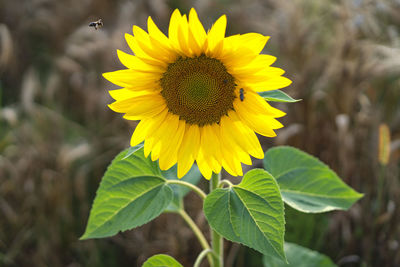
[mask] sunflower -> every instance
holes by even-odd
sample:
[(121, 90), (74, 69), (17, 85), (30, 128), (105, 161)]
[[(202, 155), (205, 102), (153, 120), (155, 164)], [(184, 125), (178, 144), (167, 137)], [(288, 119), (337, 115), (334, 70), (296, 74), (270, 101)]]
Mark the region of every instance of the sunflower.
[(263, 158), (264, 154), (257, 137), (255, 133), (269, 137), (276, 137), (275, 129), (281, 128), (282, 124), (275, 119), (286, 114), (270, 106), (257, 92), (279, 89), (287, 86), (292, 82), (283, 76), (283, 69), (269, 66), (277, 59), (270, 55), (260, 54), (269, 37), (256, 33), (250, 33), (225, 37), (227, 20), (225, 15), (221, 16), (207, 33), (202, 25), (195, 10), (191, 9), (188, 17), (175, 10), (171, 17), (167, 36), (162, 33), (149, 16), (148, 21), (147, 32), (133, 25), (133, 36), (126, 33), (125, 38), (134, 55), (117, 50), (119, 61), (128, 68), (102, 74), (106, 79), (124, 88), (110, 91), (110, 94), (116, 101), (108, 106), (114, 111), (125, 114), (124, 118), (128, 120), (140, 120), (132, 136), (131, 147), (144, 141), (144, 153), (147, 158), (150, 154), (153, 161), (159, 160), (160, 169), (165, 170), (177, 164), (179, 178), (186, 174), (195, 161), (204, 177), (210, 179), (212, 172), (219, 173), (222, 167), (233, 176), (243, 175), (241, 163), (252, 165), (250, 155), (256, 158)]

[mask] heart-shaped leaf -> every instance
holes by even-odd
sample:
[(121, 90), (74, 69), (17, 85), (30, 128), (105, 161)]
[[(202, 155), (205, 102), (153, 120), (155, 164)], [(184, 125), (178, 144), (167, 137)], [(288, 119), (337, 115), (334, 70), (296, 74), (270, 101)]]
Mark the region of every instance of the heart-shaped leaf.
[(157, 163), (148, 158), (144, 158), (143, 148), (137, 150), (127, 157), (125, 157), (129, 150), (122, 151), (112, 162), (105, 174), (97, 191), (95, 200), (91, 210), (86, 230), (81, 239), (96, 238), (105, 237), (114, 235), (120, 231), (124, 231), (144, 224), (160, 215), (170, 203), (173, 198), (173, 191), (167, 183), (167, 180), (162, 176)]
[(324, 255), (317, 252), (304, 247), (300, 246), (296, 244), (286, 242), (284, 246), (288, 264), (282, 261), (272, 257), (264, 255), (263, 260), (263, 265), (266, 267), (333, 267), (337, 266), (332, 262), (330, 258)]
[(278, 185), (272, 176), (267, 172), (261, 169), (255, 169), (246, 173), (241, 183), (230, 188), (217, 189), (211, 192), (206, 198), (204, 204), (204, 211), (207, 219), (212, 228), (225, 238), (232, 241), (241, 243), (255, 249), (264, 254), (269, 255), (285, 260), (285, 256), (283, 248), (284, 236), (284, 210), (282, 198), (280, 194)]
[(347, 210), (356, 201), (363, 196), (351, 188), (347, 185), (326, 165), (314, 157), (293, 147), (282, 146), (269, 149), (265, 154), (264, 163), (265, 169), (273, 175), (279, 184), (284, 201), (289, 205), (298, 210), (305, 212), (324, 212), (337, 209), (342, 210)]
[(172, 257), (168, 255), (163, 254), (159, 254), (151, 257), (145, 262), (143, 263), (142, 267), (183, 267), (181, 264)]

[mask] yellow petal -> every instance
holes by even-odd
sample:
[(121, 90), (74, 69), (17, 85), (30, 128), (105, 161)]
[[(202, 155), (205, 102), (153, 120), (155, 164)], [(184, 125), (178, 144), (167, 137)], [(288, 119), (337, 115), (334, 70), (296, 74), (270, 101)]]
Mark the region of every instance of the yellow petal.
[(187, 19), (186, 15), (183, 15), (180, 22), (178, 30), (178, 36), (179, 44), (181, 48), (185, 55), (189, 57), (192, 56), (189, 46), (188, 41), (189, 28)]
[(200, 128), (201, 137), (199, 154), (198, 155), (201, 159), (200, 152), (201, 150), (202, 152), (203, 159), (215, 174), (221, 172), (221, 156), (219, 140), (217, 138), (213, 130), (211, 125), (207, 125)]
[(246, 85), (253, 90), (257, 92), (260, 92), (274, 90), (280, 89), (289, 86), (292, 82), (292, 81), (285, 77), (281, 76), (277, 77), (273, 77), (273, 78), (258, 82), (254, 82), (250, 83), (246, 82)]
[[(225, 38), (224, 39), (224, 50), (227, 49), (226, 53), (230, 53), (234, 50), (238, 49), (241, 45), (240, 38), (240, 34), (235, 34), (237, 35), (232, 35)], [(224, 53), (223, 53), (224, 55), (226, 54)]]
[(159, 114), (164, 110), (167, 109), (166, 105), (158, 105), (160, 106), (156, 106), (152, 109), (146, 112), (141, 113), (129, 112), (124, 115), (123, 118), (127, 120), (141, 120), (145, 118), (150, 118), (155, 116)]
[(250, 75), (258, 72), (268, 67), (276, 61), (276, 57), (268, 55), (258, 55), (256, 58), (249, 63), (245, 65), (234, 65), (230, 68), (229, 69), (229, 74), (230, 72), (233, 76), (238, 75)]
[(282, 69), (274, 67), (268, 67), (261, 70), (256, 73), (239, 74), (237, 73), (235, 74), (235, 78), (236, 78), (247, 83), (257, 83), (264, 82), (268, 80), (273, 78), (278, 77), (286, 72)]
[(210, 180), (212, 175), (212, 170), (210, 166), (208, 164), (204, 158), (203, 152), (201, 147), (200, 149), (196, 161), (200, 171), (204, 177), (208, 180)]
[[(227, 20), (226, 15), (223, 15), (218, 19), (212, 27), (207, 36), (208, 44), (208, 49), (210, 54), (213, 55), (216, 53), (219, 53), (220, 47), (223, 42), (225, 35)], [(218, 47), (218, 51), (214, 51), (217, 49)]]
[(204, 46), (207, 36), (203, 26), (200, 21), (196, 12), (194, 8), (193, 7), (190, 11), (189, 16), (189, 39), (190, 45), (195, 49), (193, 49), (196, 55), (200, 55), (204, 50)]
[(161, 152), (163, 148), (164, 147), (168, 146), (169, 143), (173, 136), (177, 130), (179, 122), (179, 116), (173, 114), (168, 112), (164, 120), (157, 130), (156, 129), (152, 135), (152, 136), (155, 140), (154, 148), (152, 150), (152, 159), (153, 161), (159, 158)]
[(136, 91), (125, 88), (120, 89), (110, 90), (108, 91), (110, 95), (114, 100), (118, 100), (118, 101), (136, 97), (146, 95), (154, 94), (154, 91), (144, 90), (140, 91)]
[(181, 21), (181, 17), (182, 17), (178, 9), (175, 9), (171, 16), (168, 33), (169, 39), (171, 43), (172, 46), (179, 51), (180, 51), (179, 37), (178, 34), (179, 29), (179, 25)]
[(164, 121), (168, 113), (167, 109), (164, 109), (161, 113), (156, 116), (150, 121), (151, 123), (145, 137), (144, 151), (145, 157), (148, 157), (154, 145), (155, 141), (154, 134), (156, 131)]
[(187, 124), (184, 136), (181, 144), (178, 150), (178, 178), (180, 178), (186, 174), (190, 169), (194, 161), (197, 156), (200, 146), (200, 131), (198, 125), (193, 125)]
[(160, 50), (159, 52), (163, 54), (164, 58), (163, 61), (167, 63), (171, 63), (175, 61), (178, 55), (178, 53), (174, 50), (168, 46), (167, 46), (155, 39), (151, 37), (150, 36), (150, 41), (153, 47), (154, 47)]
[(227, 159), (231, 162), (233, 160), (230, 157), (224, 158), (222, 160), (222, 166), (230, 175), (234, 176), (238, 176), (237, 172), (232, 168), (233, 163), (227, 163), (227, 162), (226, 158)]
[(151, 37), (168, 46), (170, 45), (169, 39), (162, 33), (153, 21), (151, 17), (149, 15), (148, 20), (148, 30), (149, 34)]
[(257, 33), (247, 33), (240, 36), (240, 40), (242, 44), (253, 51), (253, 53), (258, 54), (262, 51), (270, 37), (269, 36), (265, 36), (261, 34)]
[(136, 41), (140, 48), (151, 58), (155, 59), (159, 61), (164, 61), (164, 62), (169, 59), (169, 55), (165, 55), (165, 50), (160, 49), (160, 47), (154, 47), (152, 44), (148, 35), (144, 30), (139, 27), (135, 26), (133, 26), (133, 30), (134, 36), (136, 39)]
[(156, 161), (160, 156), (161, 149), (162, 147), (162, 143), (155, 140), (155, 144), (156, 143), (153, 148), (151, 152), (151, 159), (152, 161)]
[(145, 138), (148, 139), (154, 136), (154, 133), (159, 129), (161, 124), (165, 121), (166, 118), (169, 113), (167, 109), (164, 109), (158, 116), (154, 117), (154, 118), (150, 127), (149, 128)]
[(150, 56), (144, 51), (139, 43), (135, 37), (129, 34), (125, 34), (125, 38), (129, 46), (136, 56), (146, 63), (153, 65), (157, 65), (163, 67), (167, 67), (167, 62), (160, 60), (154, 58)]
[(219, 162), (222, 162), (222, 158), (217, 160), (217, 159), (213, 158), (215, 157), (209, 157), (211, 158), (206, 158), (206, 162), (207, 161), (209, 166), (211, 166), (212, 171), (215, 173), (220, 173), (222, 168), (222, 163)]
[(145, 139), (145, 137), (151, 125), (151, 121), (147, 120), (149, 119), (143, 119), (145, 120), (141, 120), (136, 127), (134, 132), (131, 138), (130, 144), (132, 147), (137, 145), (144, 141)]
[(270, 116), (263, 115), (251, 113), (249, 112), (239, 103), (235, 104), (234, 102), (234, 107), (241, 120), (247, 124), (248, 126), (256, 132), (264, 136), (271, 137), (277, 136), (276, 135), (276, 133), (272, 130), (274, 129), (278, 129), (282, 127), (283, 127), (283, 125), (272, 117)]
[[(222, 154), (222, 165), (225, 170), (229, 173), (234, 176), (241, 175), (243, 174), (241, 166), (240, 161), (237, 157), (236, 148), (238, 147), (232, 146), (230, 145), (228, 140), (225, 138), (227, 137), (220, 134), (220, 138), (222, 146), (221, 148)], [(219, 128), (223, 128), (221, 123)], [(218, 130), (222, 133), (221, 129)]]
[(147, 138), (145, 139), (144, 148), (144, 154), (146, 158), (148, 157), (153, 147), (155, 139), (153, 138)]
[(140, 96), (119, 101), (115, 101), (114, 103), (108, 105), (113, 111), (121, 113), (127, 113), (131, 115), (137, 115), (144, 114), (149, 112), (153, 109), (157, 109), (159, 107), (165, 106), (165, 99), (159, 94), (152, 94), (148, 95), (144, 95)]
[(173, 49), (171, 45), (170, 41), (159, 29), (150, 17), (148, 19), (148, 29), (150, 41), (153, 47), (157, 49), (161, 49), (162, 51), (168, 59), (167, 62), (170, 63), (175, 61), (176, 59), (177, 54)]
[(240, 118), (236, 114), (236, 112), (230, 111), (227, 116), (223, 118), (225, 121), (225, 126), (230, 133), (232, 133), (233, 138), (238, 145), (242, 147), (243, 150), (248, 152), (251, 155), (256, 158), (264, 158), (264, 153), (258, 140), (258, 139), (253, 130), (251, 130), (248, 126), (241, 122)]
[(197, 40), (199, 45), (201, 46), (204, 41), (206, 40), (207, 36), (206, 32), (203, 26), (198, 17), (197, 13), (194, 8), (191, 8), (189, 15), (189, 24), (190, 28), (195, 35), (196, 39)]
[(170, 139), (163, 139), (166, 141), (167, 145), (163, 144), (160, 156), (159, 163), (160, 167), (162, 170), (166, 170), (170, 168), (178, 161), (177, 154), (178, 149), (181, 144), (185, 130), (185, 121), (181, 120), (179, 120), (178, 128)]
[(166, 69), (159, 66), (151, 65), (148, 64), (144, 62), (137, 57), (132, 55), (130, 55), (120, 50), (117, 50), (117, 54), (119, 59), (124, 66), (130, 69), (132, 69), (141, 72), (160, 73), (164, 73)]
[(159, 80), (161, 76), (148, 73), (140, 72), (129, 69), (124, 70), (119, 70), (112, 72), (103, 73), (103, 77), (113, 83), (119, 86), (128, 88), (134, 90), (154, 89), (159, 87)]
[(180, 160), (178, 160), (178, 166), (177, 164), (178, 169), (177, 173), (177, 177), (180, 179), (189, 171), (194, 163), (194, 159), (192, 155), (189, 156)]
[(178, 152), (178, 157), (181, 158), (186, 156), (184, 155), (192, 154), (194, 158), (196, 158), (200, 147), (200, 142), (201, 138), (200, 129), (198, 125), (192, 124), (188, 124), (186, 127), (186, 133)]
[(199, 45), (197, 42), (195, 37), (192, 31), (189, 28), (188, 37), (188, 45), (192, 54), (196, 56), (200, 56), (204, 51), (203, 50)]
[(241, 164), (239, 160), (227, 152), (226, 152), (222, 162), (223, 162), (223, 166), (226, 171), (233, 176), (243, 176), (243, 172)]
[(243, 100), (237, 103), (243, 105), (246, 110), (250, 113), (271, 116), (275, 118), (281, 117), (285, 115), (286, 115), (286, 113), (280, 110), (273, 107), (266, 101), (260, 96), (258, 94), (251, 90), (247, 90), (243, 89), (245, 90), (244, 95), (245, 96)]
[(232, 68), (240, 66), (245, 66), (247, 65), (255, 59), (256, 59), (258, 55), (252, 52), (249, 48), (242, 46), (238, 48), (233, 50), (228, 50), (223, 53), (222, 54), (220, 58), (223, 62), (226, 67), (230, 70)]
[(204, 153), (206, 158), (211, 157), (217, 160), (220, 165), (222, 156), (221, 153), (221, 149), (220, 142), (213, 125), (206, 125), (201, 128), (201, 146), (203, 147)]
[[(223, 149), (231, 148), (231, 151), (233, 151), (237, 158), (242, 162), (248, 165), (252, 165), (251, 159), (246, 149), (246, 146), (242, 146), (235, 141), (234, 135), (240, 135), (240, 133), (236, 132), (230, 132), (229, 129), (233, 127), (232, 126), (230, 127), (226, 126), (226, 120), (230, 119), (226, 116), (224, 116), (221, 120), (220, 125), (222, 126), (220, 127), (221, 133), (221, 139), (223, 143)], [(239, 136), (239, 139), (243, 139), (244, 137)]]

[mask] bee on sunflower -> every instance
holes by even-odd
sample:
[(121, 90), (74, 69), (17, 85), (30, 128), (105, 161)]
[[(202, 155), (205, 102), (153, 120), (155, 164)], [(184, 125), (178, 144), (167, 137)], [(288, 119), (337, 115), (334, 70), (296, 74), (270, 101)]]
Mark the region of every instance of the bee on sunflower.
[(241, 163), (252, 165), (250, 155), (260, 159), (265, 156), (255, 133), (269, 137), (276, 136), (275, 130), (284, 126), (275, 119), (285, 115), (285, 113), (269, 105), (257, 92), (279, 89), (287, 86), (292, 82), (283, 76), (284, 70), (271, 66), (277, 58), (270, 55), (260, 54), (270, 37), (255, 33), (250, 33), (225, 37), (227, 20), (225, 15), (221, 16), (207, 33), (202, 25), (195, 10), (191, 9), (188, 17), (175, 10), (171, 17), (167, 36), (162, 33), (149, 16), (148, 20), (147, 31), (133, 25), (133, 36), (126, 33), (125, 38), (134, 55), (117, 50), (121, 62), (127, 69), (104, 73), (104, 77), (111, 82), (124, 88), (110, 91), (110, 95), (117, 101), (109, 105), (112, 110), (124, 114), (126, 120), (140, 120), (132, 136), (131, 147), (144, 141), (144, 153), (147, 158), (150, 154), (153, 161), (159, 160), (160, 169), (165, 170), (177, 164), (179, 178), (185, 175), (196, 162), (205, 179), (210, 179), (213, 173), (219, 173), (222, 167), (233, 176), (243, 175)]

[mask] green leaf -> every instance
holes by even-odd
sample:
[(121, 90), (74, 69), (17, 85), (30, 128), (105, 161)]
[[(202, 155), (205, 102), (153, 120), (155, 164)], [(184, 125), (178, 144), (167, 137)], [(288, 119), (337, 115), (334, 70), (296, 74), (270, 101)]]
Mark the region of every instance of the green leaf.
[(126, 159), (127, 158), (143, 147), (145, 145), (142, 143), (140, 144), (139, 144), (133, 147), (131, 147), (127, 149), (127, 153), (125, 155), (122, 159)]
[(312, 250), (303, 247), (296, 244), (285, 242), (285, 252), (288, 260), (288, 264), (282, 261), (272, 257), (268, 256), (263, 256), (263, 265), (266, 267), (333, 267), (337, 266), (332, 262), (330, 258), (324, 255)]
[(228, 188), (216, 189), (207, 196), (204, 203), (204, 209), (205, 215), (211, 227), (226, 239), (246, 245), (264, 254), (270, 255), (285, 260), (285, 256), (283, 248), (284, 228), (284, 208), (278, 185), (273, 177), (267, 172), (261, 169), (255, 169), (246, 173), (241, 183)]
[(126, 154), (129, 153), (129, 149), (122, 152), (112, 161), (105, 174), (97, 191), (95, 200), (91, 210), (86, 230), (81, 239), (98, 238), (110, 236), (114, 235), (120, 231), (124, 231), (144, 224), (159, 216), (172, 200), (173, 196), (173, 191), (166, 182), (166, 178), (163, 178), (156, 162), (152, 162), (150, 158), (145, 158), (143, 152), (143, 147), (126, 158)]
[(172, 257), (168, 255), (162, 254), (158, 254), (151, 257), (145, 262), (143, 263), (142, 267), (183, 267), (183, 265), (182, 265)]
[(302, 100), (300, 99), (294, 99), (282, 91), (280, 90), (273, 90), (269, 91), (259, 92), (258, 94), (266, 100), (268, 101), (277, 102), (297, 102)]
[(264, 159), (264, 168), (273, 175), (278, 182), (284, 200), (287, 204), (296, 209), (305, 212), (324, 212), (332, 210), (346, 210), (351, 207), (353, 203), (362, 197), (363, 195), (357, 192), (344, 183), (329, 167), (314, 157), (304, 152), (292, 147), (281, 146), (270, 149), (266, 152)]

